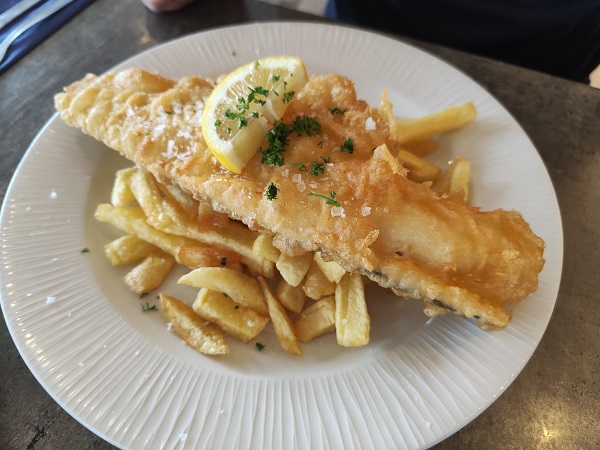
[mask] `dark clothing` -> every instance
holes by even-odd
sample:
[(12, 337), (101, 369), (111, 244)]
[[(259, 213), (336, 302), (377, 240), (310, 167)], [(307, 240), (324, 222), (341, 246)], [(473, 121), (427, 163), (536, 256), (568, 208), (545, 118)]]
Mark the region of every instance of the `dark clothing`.
[(375, 0), (329, 0), (326, 16), (368, 28), (389, 32), (486, 56), (573, 80), (587, 82), (589, 73), (600, 64), (600, 0)]

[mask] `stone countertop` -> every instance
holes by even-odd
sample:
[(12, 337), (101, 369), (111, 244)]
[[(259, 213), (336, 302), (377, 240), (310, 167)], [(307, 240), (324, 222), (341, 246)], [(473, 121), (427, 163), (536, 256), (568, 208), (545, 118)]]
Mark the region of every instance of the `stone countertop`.
[[(498, 99), (520, 123), (540, 153), (554, 185), (561, 210), (564, 230), (564, 266), (561, 286), (554, 313), (544, 336), (528, 364), (508, 389), (488, 408), (465, 427), (434, 447), (438, 450), (474, 448), (479, 449), (583, 449), (600, 448), (600, 331), (600, 314), (597, 305), (600, 287), (600, 92), (587, 86), (442, 47), (409, 41), (449, 62), (466, 73)], [(53, 112), (53, 95), (65, 85), (89, 72), (98, 73), (145, 49), (185, 34), (216, 27), (244, 22), (278, 20), (323, 20), (315, 17), (257, 2), (232, 0), (225, 9), (221, 0), (203, 0), (184, 10), (163, 15), (151, 14), (136, 0), (97, 0), (0, 77), (0, 157), (0, 195), (4, 197), (12, 175), (32, 140)], [(4, 321), (0, 321), (0, 446), (9, 449), (102, 449), (114, 448), (67, 414), (41, 387), (16, 350)]]

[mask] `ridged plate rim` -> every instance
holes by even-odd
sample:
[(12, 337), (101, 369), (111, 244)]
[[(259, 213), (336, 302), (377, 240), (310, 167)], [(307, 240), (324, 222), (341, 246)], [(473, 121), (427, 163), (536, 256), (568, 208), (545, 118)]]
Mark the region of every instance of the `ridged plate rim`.
[[(213, 77), (259, 57), (278, 54), (301, 55), (310, 74), (337, 72), (356, 80), (358, 95), (376, 104), (380, 90), (387, 87), (399, 114), (419, 114), (473, 99), (479, 111), (479, 124), (448, 137), (445, 149), (436, 157), (438, 163), (461, 151), (474, 161), (474, 203), (486, 208), (499, 207), (519, 209), (546, 243), (546, 261), (538, 291), (516, 309), (511, 326), (498, 333), (483, 333), (469, 321), (451, 316), (424, 322), (398, 339), (358, 353), (345, 353), (337, 366), (317, 363), (310, 355), (302, 363), (286, 361), (286, 355), (266, 356), (264, 362), (250, 362), (245, 375), (234, 362), (226, 368), (200, 355), (146, 339), (142, 325), (127, 312), (114, 307), (114, 297), (97, 283), (98, 265), (79, 252), (92, 236), (102, 235), (90, 216), (99, 174), (97, 168), (113, 164), (115, 156), (53, 116), (35, 138), (15, 173), (4, 200), (1, 216), (2, 242), (0, 294), (4, 316), (13, 339), (28, 367), (46, 390), (74, 418), (106, 440), (121, 448), (320, 448), (426, 448), (450, 436), (487, 408), (512, 382), (533, 354), (551, 317), (559, 288), (563, 254), (562, 224), (555, 194), (544, 164), (529, 139), (503, 106), (469, 77), (434, 56), (392, 38), (346, 26), (296, 22), (271, 22), (225, 27), (187, 36), (150, 49), (123, 62), (118, 68), (137, 66), (172, 77), (194, 74)], [(413, 306), (400, 312), (415, 315)], [(293, 373), (282, 366), (300, 367)], [(154, 317), (149, 326), (159, 328)]]

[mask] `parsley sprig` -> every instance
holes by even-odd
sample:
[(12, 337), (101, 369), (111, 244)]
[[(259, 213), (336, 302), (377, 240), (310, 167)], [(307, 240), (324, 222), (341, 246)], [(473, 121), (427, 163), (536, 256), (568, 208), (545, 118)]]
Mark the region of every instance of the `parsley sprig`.
[[(250, 92), (246, 98), (240, 96), (236, 105), (234, 111), (230, 108), (227, 109), (224, 114), (225, 118), (231, 120), (237, 120), (239, 129), (243, 128), (248, 125), (247, 118), (247, 114), (253, 103), (254, 104), (258, 104), (262, 106), (266, 104), (265, 98), (269, 96), (269, 91), (260, 86), (255, 87), (255, 88), (248, 86)], [(222, 120), (216, 120), (214, 126), (218, 127), (222, 124)], [(258, 117), (258, 113), (254, 112), (251, 116)]]
[(291, 132), (290, 126), (282, 122), (276, 122), (273, 128), (267, 132), (266, 137), (268, 145), (267, 149), (263, 150), (262, 147), (257, 150), (261, 156), (261, 163), (271, 166), (282, 166), (284, 162), (283, 154), (285, 153), (286, 147), (288, 144), (288, 138)]
[(342, 115), (348, 110), (346, 109), (341, 109), (338, 107), (333, 107), (328, 109), (332, 115)]
[(300, 172), (306, 172), (306, 165), (302, 163), (298, 163), (290, 162), (290, 164), (296, 167), (297, 167)]
[(271, 201), (277, 198), (277, 195), (279, 190), (272, 181), (267, 187), (267, 188), (265, 192), (265, 198), (266, 198)]
[(141, 303), (141, 307), (143, 312), (156, 311), (158, 311), (158, 309), (156, 305), (150, 305), (147, 301), (144, 305), (144, 303)]
[(313, 161), (311, 164), (311, 168), (310, 173), (315, 176), (318, 176), (324, 173), (325, 169), (324, 164), (321, 162)]
[(266, 137), (268, 145), (266, 149), (259, 148), (258, 151), (261, 156), (261, 163), (271, 166), (282, 166), (284, 162), (284, 154), (289, 143), (288, 139), (291, 133), (295, 131), (298, 135), (305, 134), (310, 136), (321, 131), (321, 126), (316, 118), (299, 116), (290, 124), (286, 124), (282, 122), (276, 122), (271, 130), (267, 132)]
[(305, 134), (308, 136), (312, 136), (314, 134), (318, 134), (321, 130), (321, 125), (316, 118), (303, 116), (298, 116), (291, 124), (292, 128), (298, 135)]
[(346, 152), (352, 154), (354, 150), (354, 144), (352, 140), (353, 139), (347, 139), (340, 147), (341, 152)]
[(312, 196), (320, 198), (325, 200), (326, 204), (334, 206), (339, 207), (341, 206), (339, 202), (340, 201), (335, 200), (336, 194), (335, 190), (330, 192), (330, 197), (325, 196), (325, 195), (312, 192), (308, 193), (307, 196)]
[(283, 93), (283, 103), (289, 103), (292, 99), (294, 97), (295, 93), (294, 91), (291, 91)]
[[(311, 175), (318, 176), (324, 173), (325, 169), (324, 165), (322, 162), (314, 161), (312, 163), (311, 161), (310, 171)], [(305, 172), (307, 171), (307, 167), (305, 164), (301, 163), (290, 162), (290, 165), (297, 167), (300, 172)]]

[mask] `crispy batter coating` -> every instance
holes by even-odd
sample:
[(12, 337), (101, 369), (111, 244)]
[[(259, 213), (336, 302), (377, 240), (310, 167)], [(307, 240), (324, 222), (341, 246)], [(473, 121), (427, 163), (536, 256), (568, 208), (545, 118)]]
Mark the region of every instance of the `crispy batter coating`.
[[(394, 156), (397, 145), (390, 136), (387, 120), (379, 115), (377, 109), (357, 99), (352, 81), (337, 75), (313, 77), (290, 104), (282, 122), (289, 123), (298, 117), (315, 117), (321, 125), (321, 131), (310, 135), (295, 133), (290, 135), (283, 166), (268, 167), (256, 154), (240, 176), (228, 171), (219, 164), (207, 149), (201, 134), (200, 121), (203, 106), (214, 85), (211, 81), (197, 77), (188, 77), (175, 81), (135, 69), (98, 76), (90, 75), (68, 87), (54, 99), (56, 107), (65, 122), (92, 136), (154, 174), (159, 180), (176, 183), (199, 199), (209, 203), (213, 208), (247, 224), (251, 228), (273, 235), (276, 247), (290, 254), (319, 250), (349, 271), (358, 271), (401, 296), (425, 301), (427, 315), (456, 314), (475, 319), (482, 330), (502, 329), (508, 324), (513, 306), (537, 289), (538, 275), (542, 269), (544, 244), (517, 212), (501, 210), (485, 212), (464, 202), (459, 195), (442, 195), (432, 192), (428, 185), (408, 181), (405, 169)], [(264, 193), (271, 182), (279, 189), (276, 200), (267, 199)], [(309, 173), (313, 162), (323, 163), (324, 173), (317, 175)], [(352, 154), (342, 148), (348, 140), (352, 140)], [(324, 198), (334, 196), (339, 206), (328, 204)]]

